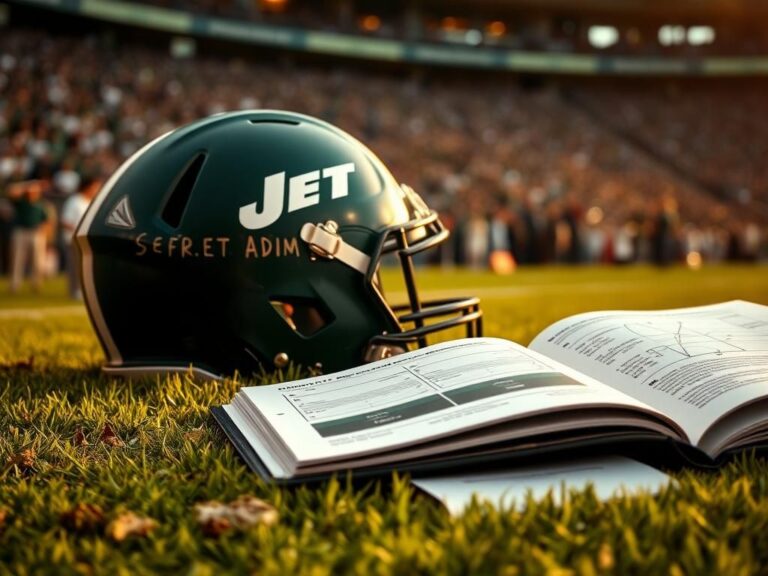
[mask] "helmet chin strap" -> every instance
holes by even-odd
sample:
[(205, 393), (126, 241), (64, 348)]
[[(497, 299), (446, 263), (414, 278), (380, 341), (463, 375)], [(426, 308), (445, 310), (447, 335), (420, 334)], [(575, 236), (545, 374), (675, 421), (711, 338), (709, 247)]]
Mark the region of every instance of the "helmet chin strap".
[(336, 222), (330, 220), (325, 223), (315, 224), (307, 223), (302, 226), (300, 236), (316, 256), (331, 260), (335, 259), (363, 274), (367, 273), (370, 262), (369, 256), (344, 241), (338, 233), (338, 226)]

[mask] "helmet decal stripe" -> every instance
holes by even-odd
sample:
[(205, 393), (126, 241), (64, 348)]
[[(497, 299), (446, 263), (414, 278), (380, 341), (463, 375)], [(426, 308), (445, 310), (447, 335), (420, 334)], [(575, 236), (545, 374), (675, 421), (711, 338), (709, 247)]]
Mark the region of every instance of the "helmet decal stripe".
[(122, 357), (106, 324), (99, 302), (93, 274), (93, 254), (87, 237), (96, 214), (116, 183), (132, 164), (153, 146), (173, 132), (169, 131), (150, 142), (135, 153), (109, 178), (90, 205), (77, 228), (75, 236), (81, 256), (81, 277), (83, 293), (92, 322), (105, 350), (108, 363), (114, 366), (122, 364)]

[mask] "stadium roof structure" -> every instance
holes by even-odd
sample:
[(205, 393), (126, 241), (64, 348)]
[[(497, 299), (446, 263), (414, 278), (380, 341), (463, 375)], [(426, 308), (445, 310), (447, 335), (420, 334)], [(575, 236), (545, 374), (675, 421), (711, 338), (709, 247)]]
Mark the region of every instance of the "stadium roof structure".
[[(622, 55), (519, 49), (496, 46), (472, 46), (365, 36), (341, 32), (335, 32), (194, 14), (190, 12), (118, 0), (11, 0), (11, 3), (67, 13), (110, 23), (132, 26), (182, 35), (341, 57), (437, 66), (506, 70), (514, 72), (583, 75), (685, 76), (768, 76), (768, 55), (748, 56), (716, 56)], [(730, 10), (761, 10), (768, 13), (768, 2), (752, 0), (586, 0), (474, 0), (472, 4), (516, 6), (536, 5), (540, 9), (545, 7), (572, 6), (581, 10), (611, 6), (613, 10), (659, 9), (663, 5), (667, 13), (674, 7), (698, 6), (702, 9), (712, 10), (727, 5)], [(453, 5), (466, 4), (464, 0), (449, 0)]]
[(445, 8), (464, 6), (495, 8), (507, 8), (549, 11), (563, 10), (575, 13), (630, 13), (646, 15), (662, 15), (672, 17), (687, 15), (722, 17), (732, 15), (751, 15), (768, 13), (768, 4), (763, 0), (419, 0), (420, 6), (439, 6)]

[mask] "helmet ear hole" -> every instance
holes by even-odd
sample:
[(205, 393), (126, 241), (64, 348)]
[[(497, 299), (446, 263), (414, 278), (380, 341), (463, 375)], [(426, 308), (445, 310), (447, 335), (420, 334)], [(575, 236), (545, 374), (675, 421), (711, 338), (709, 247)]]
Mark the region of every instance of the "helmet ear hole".
[(177, 178), (176, 183), (166, 200), (161, 215), (161, 219), (167, 224), (173, 228), (178, 228), (180, 224), (192, 193), (206, 158), (208, 154), (201, 152), (192, 159)]
[(311, 336), (334, 321), (334, 317), (319, 299), (286, 297), (277, 297), (269, 299), (274, 310), (286, 323), (291, 329), (305, 337)]

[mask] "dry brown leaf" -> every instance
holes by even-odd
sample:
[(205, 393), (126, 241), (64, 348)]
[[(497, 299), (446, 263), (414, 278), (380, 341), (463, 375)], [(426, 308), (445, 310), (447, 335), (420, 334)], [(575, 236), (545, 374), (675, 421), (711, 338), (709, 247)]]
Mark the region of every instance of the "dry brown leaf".
[(257, 524), (272, 525), (278, 520), (277, 510), (269, 503), (249, 495), (244, 495), (227, 504), (216, 501), (211, 501), (199, 503), (195, 506), (196, 519), (205, 534), (211, 536), (218, 536), (232, 528), (241, 530)]
[(8, 514), (7, 510), (0, 508), (0, 534), (2, 534), (4, 530), (5, 526), (6, 519)]
[(236, 524), (246, 525), (262, 523), (260, 524), (270, 525), (274, 524), (278, 518), (277, 510), (270, 504), (264, 501), (249, 495), (244, 495), (230, 503), (230, 507), (233, 511), (235, 516)]
[(76, 430), (74, 435), (72, 439), (72, 444), (75, 446), (83, 446), (88, 444), (87, 440), (82, 428), (79, 426)]
[(230, 514), (228, 505), (217, 501), (209, 501), (207, 502), (199, 503), (195, 505), (195, 511), (196, 519), (202, 530), (206, 536), (213, 536), (217, 537), (230, 529), (232, 524), (229, 518)]
[(196, 443), (200, 441), (204, 434), (204, 429), (201, 427), (197, 428), (194, 428), (184, 433), (183, 434), (183, 438), (193, 443)]
[(114, 519), (107, 527), (106, 532), (107, 536), (116, 542), (120, 542), (129, 537), (146, 537), (157, 525), (156, 521), (151, 518), (138, 516), (132, 512), (126, 512)]
[(110, 446), (115, 447), (119, 447), (124, 446), (124, 442), (118, 437), (114, 430), (109, 423), (106, 423), (100, 436), (100, 440), (104, 443)]
[(12, 455), (7, 458), (7, 463), (13, 466), (16, 466), (25, 472), (33, 471), (36, 463), (36, 451), (31, 448), (24, 450), (17, 454)]
[(203, 533), (207, 536), (218, 537), (232, 528), (232, 524), (228, 517), (226, 505), (218, 503), (206, 503), (209, 504), (218, 504), (220, 508), (216, 508), (212, 507), (202, 510), (196, 507), (198, 523), (200, 524)]
[(102, 527), (105, 523), (105, 517), (102, 508), (96, 505), (85, 503), (78, 503), (71, 509), (61, 514), (60, 519), (62, 525), (70, 531), (81, 532), (85, 532), (94, 531)]
[(615, 561), (613, 552), (611, 546), (606, 543), (602, 543), (599, 549), (597, 558), (598, 562), (598, 566), (601, 571), (609, 571), (613, 569), (615, 565)]

